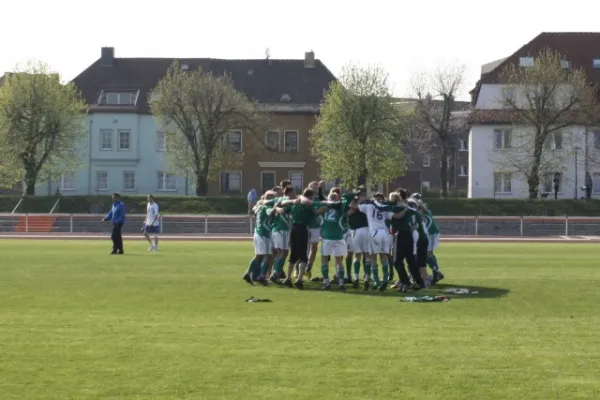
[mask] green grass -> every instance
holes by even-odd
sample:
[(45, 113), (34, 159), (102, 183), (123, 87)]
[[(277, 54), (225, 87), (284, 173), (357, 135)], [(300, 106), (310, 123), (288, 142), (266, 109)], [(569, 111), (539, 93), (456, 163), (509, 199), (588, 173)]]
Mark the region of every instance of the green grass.
[[(600, 315), (598, 311), (599, 251), (597, 245), (527, 244), (443, 244), (437, 257), (447, 275), (446, 286), (479, 287), (480, 295), (457, 297), (447, 303), (400, 303), (398, 293), (327, 292), (270, 287), (249, 287), (240, 278), (252, 252), (251, 243), (165, 243), (158, 254), (147, 254), (144, 242), (126, 242), (126, 256), (108, 256), (109, 242), (0, 241), (0, 399), (19, 399), (256, 399), (260, 400), (303, 399), (419, 399), (600, 399), (600, 338)], [(272, 303), (244, 303), (251, 296), (272, 298)]]

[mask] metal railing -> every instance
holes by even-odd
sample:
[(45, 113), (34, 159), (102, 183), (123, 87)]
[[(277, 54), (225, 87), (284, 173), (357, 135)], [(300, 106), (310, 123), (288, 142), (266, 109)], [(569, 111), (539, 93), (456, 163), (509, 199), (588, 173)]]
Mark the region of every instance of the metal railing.
[(50, 210), (49, 214), (53, 214), (54, 212), (55, 211), (56, 211), (58, 207), (60, 202), (60, 198), (58, 198), (54, 204), (51, 210)]
[(22, 195), (14, 209), (12, 210), (11, 214), (16, 214), (14, 213), (18, 210), (22, 203), (24, 199), (24, 195), (23, 197)]
[[(547, 236), (600, 236), (600, 217), (520, 217), (504, 216), (500, 217), (440, 216), (436, 218), (443, 235), (462, 236), (532, 236), (536, 237)], [(0, 214), (0, 232), (6, 233), (15, 232), (40, 232), (85, 234), (106, 233), (109, 228), (100, 222), (105, 215), (93, 214)], [(182, 234), (193, 235), (249, 235), (253, 233), (255, 219), (247, 215), (167, 215), (161, 217), (160, 233), (172, 235)], [(124, 228), (124, 233), (139, 233), (146, 216), (138, 213), (137, 215), (128, 215)]]

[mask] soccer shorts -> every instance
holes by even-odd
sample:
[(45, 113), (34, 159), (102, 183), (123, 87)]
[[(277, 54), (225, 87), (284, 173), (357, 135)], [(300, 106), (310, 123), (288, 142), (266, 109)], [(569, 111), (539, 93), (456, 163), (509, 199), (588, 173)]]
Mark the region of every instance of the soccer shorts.
[(370, 254), (389, 254), (391, 246), (390, 233), (385, 229), (379, 229), (370, 232)]
[(263, 237), (255, 233), (254, 236), (254, 240), (253, 238), (254, 243), (255, 255), (270, 255), (272, 250), (271, 249), (271, 239), (269, 238)]
[(299, 262), (308, 263), (309, 236), (309, 230), (306, 225), (298, 224), (293, 224), (291, 228), (290, 235), (290, 255), (289, 262), (293, 264)]
[(351, 252), (352, 253), (354, 252), (353, 235), (353, 231), (348, 230), (345, 234), (345, 240), (347, 252)]
[(148, 234), (158, 234), (160, 231), (160, 226), (145, 225), (144, 228), (144, 232)]
[(322, 242), (321, 251), (322, 256), (326, 257), (330, 256), (337, 257), (344, 257), (347, 253), (347, 249), (346, 251), (347, 246), (345, 240), (325, 240), (325, 238)]
[(310, 242), (312, 244), (317, 243), (320, 241), (321, 229), (319, 228), (312, 228), (309, 230)]
[(286, 250), (288, 250), (290, 246), (289, 232), (287, 231), (275, 231), (277, 232), (272, 232), (271, 240), (272, 240), (273, 249)]
[(352, 239), (353, 241), (353, 248), (355, 253), (370, 253), (370, 233), (368, 227), (363, 227), (352, 231), (353, 235)]
[(428, 251), (432, 251), (439, 247), (440, 241), (440, 233), (436, 234), (429, 235), (429, 240)]

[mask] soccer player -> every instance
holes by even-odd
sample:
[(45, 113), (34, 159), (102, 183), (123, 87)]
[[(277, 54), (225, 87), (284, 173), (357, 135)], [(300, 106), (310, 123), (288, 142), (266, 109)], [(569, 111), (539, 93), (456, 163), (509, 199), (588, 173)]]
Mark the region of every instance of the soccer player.
[[(283, 268), (289, 252), (290, 238), (290, 228), (291, 222), (288, 214), (277, 213), (275, 219), (271, 237), (273, 242), (274, 256), (275, 260), (273, 264), (273, 269), (270, 276), (270, 280), (275, 283), (279, 283), (279, 279), (281, 279), (283, 274)], [(294, 190), (292, 186), (285, 186), (283, 200), (294, 199)]]
[[(427, 289), (430, 283), (427, 272), (427, 259), (429, 243), (429, 234), (428, 234), (422, 210), (415, 215), (418, 224), (417, 228), (418, 238), (416, 242), (416, 265), (418, 270), (413, 275), (413, 279), (417, 285), (413, 288), (417, 290), (423, 288)], [(415, 207), (420, 210), (419, 204), (415, 198), (411, 198), (407, 201), (408, 207)]]
[[(150, 245), (149, 251), (158, 251), (158, 234), (160, 230), (160, 222), (159, 207), (152, 195), (147, 195), (147, 215), (144, 224), (142, 228), (142, 232)], [(150, 236), (152, 233), (154, 236), (154, 243)]]
[[(389, 260), (390, 246), (389, 233), (385, 221), (389, 219), (394, 219), (401, 218), (406, 214), (407, 210), (405, 209), (397, 213), (391, 211), (383, 204), (384, 196), (380, 193), (376, 193), (373, 197), (373, 202), (358, 204), (355, 198), (350, 207), (357, 208), (367, 216), (370, 234), (370, 251), (371, 271), (375, 285), (380, 291), (384, 291), (388, 284), (387, 280), (389, 275)], [(382, 272), (383, 280), (380, 282), (377, 263), (378, 255), (382, 266)], [(365, 281), (365, 288), (368, 289), (369, 276)]]
[(414, 198), (418, 199), (423, 215), (426, 228), (429, 235), (429, 241), (427, 261), (428, 266), (432, 269), (433, 273), (431, 283), (434, 284), (445, 278), (444, 275), (439, 268), (437, 260), (433, 252), (439, 246), (440, 240), (440, 233), (439, 226), (435, 220), (430, 210), (422, 201), (420, 194), (413, 194)]
[(321, 234), (322, 238), (321, 251), (322, 256), (321, 259), (322, 263), (321, 270), (323, 277), (323, 290), (331, 290), (331, 282), (329, 279), (329, 262), (332, 256), (335, 262), (336, 272), (334, 279), (338, 279), (338, 286), (340, 290), (345, 291), (345, 285), (343, 259), (347, 252), (347, 246), (344, 237), (344, 229), (343, 222), (348, 202), (345, 199), (340, 202), (340, 198), (336, 191), (332, 190), (328, 197), (330, 203), (328, 208), (323, 215), (323, 222), (321, 226)]
[[(267, 284), (266, 275), (269, 265), (269, 259), (271, 255), (271, 232), (273, 224), (273, 213), (274, 209), (264, 204), (257, 204), (252, 210), (256, 217), (256, 222), (254, 236), (254, 242), (255, 256), (251, 261), (247, 270), (243, 276), (243, 280), (250, 284), (253, 284), (253, 276), (258, 275), (257, 281), (265, 285)], [(271, 191), (267, 191), (264, 196), (264, 200), (269, 201), (275, 197), (275, 192)]]
[(124, 253), (123, 247), (122, 230), (125, 220), (125, 207), (122, 201), (119, 193), (113, 193), (113, 206), (103, 219), (102, 222), (111, 221), (112, 227), (111, 239), (113, 243), (113, 249), (110, 255), (123, 255)]
[[(311, 280), (311, 273), (318, 250), (318, 246), (320, 238), (322, 218), (320, 215), (314, 214), (309, 223), (310, 245), (308, 263), (306, 271), (307, 278)], [(308, 184), (308, 189), (312, 191), (313, 195), (312, 201), (317, 202), (326, 200), (323, 194), (324, 181), (316, 182), (318, 181), (313, 181)], [(297, 274), (297, 269), (294, 274)]]
[[(352, 241), (354, 252), (353, 274), (352, 278), (353, 288), (358, 288), (359, 284), (359, 279), (361, 260), (364, 267), (365, 278), (371, 275), (371, 268), (369, 252), (370, 250), (370, 234), (367, 216), (356, 208), (349, 208), (348, 213), (347, 211), (349, 228), (352, 233)], [(355, 197), (362, 197), (362, 190), (360, 189), (355, 193)], [(369, 284), (368, 280), (365, 279), (365, 290), (368, 290)]]

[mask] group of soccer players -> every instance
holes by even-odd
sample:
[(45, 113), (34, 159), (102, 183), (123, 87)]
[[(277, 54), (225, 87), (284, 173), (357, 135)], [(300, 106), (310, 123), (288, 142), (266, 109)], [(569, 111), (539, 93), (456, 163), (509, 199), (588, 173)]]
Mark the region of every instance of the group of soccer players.
[[(324, 290), (330, 290), (333, 282), (343, 292), (350, 283), (356, 290), (360, 285), (360, 270), (363, 265), (363, 290), (385, 290), (397, 274), (397, 280), (391, 287), (402, 291), (426, 289), (444, 278), (433, 252), (439, 245), (439, 227), (418, 193), (411, 194), (403, 188), (391, 193), (387, 200), (382, 193), (377, 193), (371, 198), (366, 198), (364, 187), (344, 194), (339, 186), (332, 188), (328, 194), (323, 194), (324, 182), (312, 181), (302, 193), (296, 193), (289, 180), (284, 180), (276, 187), (264, 194), (253, 209), (255, 220), (254, 244), (255, 254), (243, 276), (244, 280), (251, 284), (255, 282), (267, 285), (268, 281), (300, 289), (304, 288), (303, 280), (322, 281)], [(321, 277), (312, 278), (312, 268), (316, 260), (319, 243), (321, 244)], [(431, 277), (427, 271), (427, 265), (433, 270)], [(283, 271), (287, 261), (287, 270)]]

